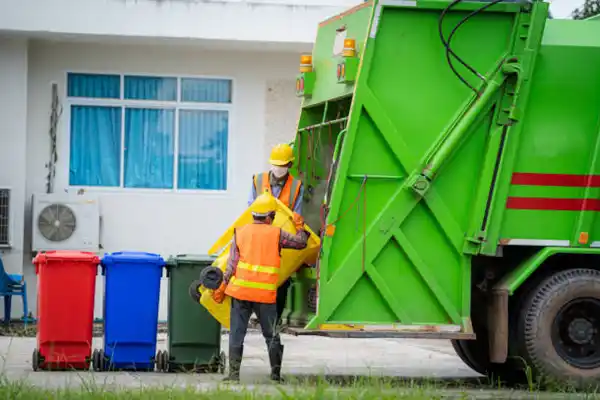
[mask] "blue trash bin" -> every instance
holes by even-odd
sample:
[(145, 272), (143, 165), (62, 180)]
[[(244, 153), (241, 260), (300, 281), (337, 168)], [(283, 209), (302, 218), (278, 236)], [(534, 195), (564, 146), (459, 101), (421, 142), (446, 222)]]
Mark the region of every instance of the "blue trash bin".
[(95, 371), (114, 370), (154, 370), (157, 341), (157, 330), (161, 279), (165, 263), (160, 255), (150, 253), (134, 252), (117, 252), (104, 255), (101, 263), (105, 281), (104, 312), (104, 350), (95, 350), (92, 356), (92, 366)]

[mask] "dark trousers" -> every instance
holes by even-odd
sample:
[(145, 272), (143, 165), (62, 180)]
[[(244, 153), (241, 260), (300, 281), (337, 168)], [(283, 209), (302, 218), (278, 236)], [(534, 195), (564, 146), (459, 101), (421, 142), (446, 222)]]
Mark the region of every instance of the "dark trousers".
[(281, 320), (283, 312), (285, 308), (288, 292), (291, 282), (289, 278), (278, 288), (277, 293), (276, 307), (277, 309), (277, 321), (279, 325), (283, 324)]
[(229, 344), (230, 348), (241, 348), (243, 345), (250, 317), (253, 311), (257, 315), (266, 344), (268, 349), (278, 349), (281, 344), (277, 320), (277, 308), (276, 304), (267, 304), (238, 300), (232, 297), (231, 308)]

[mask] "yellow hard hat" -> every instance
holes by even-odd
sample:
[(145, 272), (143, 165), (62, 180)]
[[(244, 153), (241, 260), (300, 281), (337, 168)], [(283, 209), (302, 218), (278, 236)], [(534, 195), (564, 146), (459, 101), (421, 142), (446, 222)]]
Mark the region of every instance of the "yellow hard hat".
[(288, 164), (293, 161), (294, 161), (293, 150), (288, 144), (279, 144), (272, 148), (271, 156), (269, 160), (270, 164), (278, 166), (283, 166)]
[(254, 216), (265, 217), (272, 213), (276, 212), (278, 205), (274, 197), (269, 193), (263, 193), (257, 197), (251, 206), (251, 211)]

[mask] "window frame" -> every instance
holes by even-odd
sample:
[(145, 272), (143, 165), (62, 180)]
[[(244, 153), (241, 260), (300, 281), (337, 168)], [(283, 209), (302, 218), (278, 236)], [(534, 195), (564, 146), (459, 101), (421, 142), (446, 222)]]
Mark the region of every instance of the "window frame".
[[(75, 190), (80, 190), (100, 192), (113, 192), (199, 194), (221, 195), (230, 193), (235, 162), (232, 156), (232, 128), (234, 124), (234, 107), (237, 87), (235, 79), (231, 76), (215, 75), (196, 75), (138, 72), (121, 72), (90, 70), (78, 70), (64, 70), (64, 82), (62, 96), (64, 100), (63, 111), (64, 121), (62, 130), (64, 134), (57, 146), (65, 156), (66, 165), (61, 169), (63, 173), (64, 187)], [(117, 107), (121, 108), (120, 157), (119, 186), (97, 186), (71, 185), (69, 181), (70, 170), (71, 106), (94, 106)], [(125, 108), (141, 108), (174, 109), (175, 113), (173, 148), (174, 152), (173, 171), (173, 187), (168, 189), (148, 188), (129, 188), (124, 186), (125, 164)], [(178, 187), (179, 167), (179, 110), (228, 111), (227, 138), (226, 184), (224, 189), (182, 189)], [(69, 74), (87, 74), (118, 75), (120, 79), (120, 99), (79, 97), (68, 97), (68, 80)], [(162, 78), (175, 78), (177, 82), (176, 101), (142, 100), (125, 99), (125, 76), (153, 77)], [(201, 79), (228, 80), (231, 84), (231, 103), (181, 102), (181, 80), (186, 79)]]

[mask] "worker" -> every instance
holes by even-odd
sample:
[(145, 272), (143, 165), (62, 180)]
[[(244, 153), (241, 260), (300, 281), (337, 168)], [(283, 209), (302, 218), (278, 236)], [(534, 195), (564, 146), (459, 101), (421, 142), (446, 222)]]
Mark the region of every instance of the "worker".
[[(269, 192), (297, 214), (302, 215), (303, 194), (304, 190), (302, 182), (298, 179), (294, 178), (289, 174), (289, 170), (292, 166), (294, 159), (292, 148), (287, 144), (278, 144), (272, 149), (269, 161), (271, 165), (270, 171), (254, 175), (253, 180), (252, 187), (248, 201), (248, 206), (250, 206), (256, 198), (258, 194)], [(279, 288), (277, 294), (277, 321), (280, 326), (283, 312), (285, 307), (291, 279), (287, 279)]]
[(298, 233), (294, 235), (272, 225), (278, 205), (274, 197), (267, 193), (258, 196), (251, 207), (254, 222), (235, 229), (230, 251), (228, 263), (220, 287), (212, 294), (214, 301), (221, 304), (226, 294), (232, 298), (230, 320), (229, 349), (229, 374), (224, 380), (238, 382), (239, 378), (244, 340), (252, 311), (257, 315), (267, 347), (271, 369), (270, 377), (274, 381), (281, 382), (281, 367), (283, 352), (277, 325), (277, 313), (276, 304), (281, 252), (282, 248), (301, 249), (306, 247), (309, 233), (304, 230), (304, 222), (300, 214), (294, 213), (292, 219)]

